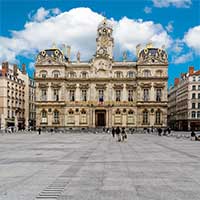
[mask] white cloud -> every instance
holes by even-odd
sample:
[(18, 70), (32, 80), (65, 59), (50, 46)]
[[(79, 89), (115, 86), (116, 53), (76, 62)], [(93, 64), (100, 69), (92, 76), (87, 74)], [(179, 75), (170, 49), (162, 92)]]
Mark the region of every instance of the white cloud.
[(174, 58), (173, 61), (174, 64), (179, 64), (187, 62), (193, 59), (193, 55), (192, 52), (189, 52), (189, 53), (181, 55), (182, 56), (176, 57)]
[(122, 50), (128, 50), (135, 53), (136, 48), (135, 50), (137, 44), (141, 44), (143, 45), (147, 43), (152, 42), (155, 46), (160, 47), (164, 45), (167, 47), (169, 47), (171, 43), (171, 39), (167, 33), (160, 24), (154, 24), (154, 22), (150, 21), (143, 22), (142, 20), (135, 20), (129, 19), (126, 17), (124, 17), (117, 23), (115, 29), (114, 33), (114, 37), (116, 41), (119, 45)]
[(178, 8), (189, 8), (191, 6), (192, 2), (191, 0), (152, 0), (155, 7), (160, 7), (158, 8), (165, 7), (174, 6)]
[(182, 40), (178, 39), (177, 39), (173, 42), (172, 47), (173, 48), (171, 48), (173, 52), (176, 52), (174, 53), (178, 54), (183, 50), (184, 46), (184, 42)]
[(46, 10), (45, 8), (41, 7), (40, 7), (32, 17), (33, 11), (31, 11), (30, 15), (29, 13), (29, 18), (33, 20), (34, 21), (40, 22), (46, 19), (51, 16), (57, 15), (61, 13), (61, 11), (57, 8), (50, 9)]
[(185, 35), (183, 40), (189, 47), (194, 49), (196, 53), (200, 55), (200, 25), (195, 27), (189, 29), (189, 30)]
[(173, 21), (169, 21), (171, 22), (168, 22), (167, 26), (165, 27), (168, 32), (173, 32)]
[(147, 14), (152, 13), (152, 8), (147, 6), (144, 8), (144, 12)]
[[(33, 58), (36, 56), (36, 52), (51, 47), (54, 41), (60, 48), (64, 42), (72, 47), (72, 59), (74, 59), (77, 51), (81, 51), (81, 60), (88, 60), (94, 55), (96, 47), (96, 42), (97, 26), (104, 17), (88, 8), (75, 8), (54, 16), (54, 13), (59, 13), (59, 10), (53, 10), (45, 12), (45, 10), (36, 13), (37, 17), (34, 21), (30, 21), (26, 23), (23, 30), (17, 31), (12, 31), (12, 38), (0, 37), (0, 62), (7, 60), (10, 62), (15, 62), (18, 54), (29, 58)], [(133, 20), (126, 17), (124, 17), (118, 21), (112, 20), (114, 31), (113, 35), (115, 42), (115, 55), (116, 55), (123, 50), (128, 50), (135, 54), (135, 48), (138, 43), (144, 44), (152, 41), (156, 46), (161, 47), (164, 43), (167, 48), (171, 43), (171, 39), (160, 23), (156, 24), (152, 21)], [(39, 16), (37, 13), (44, 13)]]

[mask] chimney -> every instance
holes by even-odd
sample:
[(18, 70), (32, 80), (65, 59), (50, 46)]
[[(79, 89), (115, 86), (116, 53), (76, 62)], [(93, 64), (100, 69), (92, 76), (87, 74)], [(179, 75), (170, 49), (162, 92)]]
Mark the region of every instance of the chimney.
[(175, 78), (174, 80), (174, 84), (176, 87), (179, 83), (179, 78)]
[(2, 76), (6, 76), (6, 75), (8, 71), (8, 62), (3, 62), (2, 65)]
[(26, 66), (23, 62), (22, 67), (22, 73), (25, 74), (26, 74)]
[(194, 68), (195, 67), (191, 66), (189, 68), (189, 75), (192, 75), (194, 72)]
[(14, 64), (13, 67), (13, 75), (15, 76), (19, 75), (17, 73), (17, 68), (18, 70), (17, 64)]

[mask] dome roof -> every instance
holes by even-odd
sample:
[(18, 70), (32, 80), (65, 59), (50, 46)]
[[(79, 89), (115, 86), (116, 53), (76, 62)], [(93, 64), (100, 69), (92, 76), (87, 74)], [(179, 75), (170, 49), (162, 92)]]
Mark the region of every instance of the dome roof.
[(47, 56), (52, 57), (58, 57), (63, 56), (63, 54), (61, 50), (57, 48), (52, 48), (50, 49), (46, 49), (40, 52), (39, 55), (43, 56), (43, 57)]
[(98, 29), (107, 28), (112, 29), (113, 28), (111, 22), (109, 22), (105, 17), (100, 23), (98, 26)]

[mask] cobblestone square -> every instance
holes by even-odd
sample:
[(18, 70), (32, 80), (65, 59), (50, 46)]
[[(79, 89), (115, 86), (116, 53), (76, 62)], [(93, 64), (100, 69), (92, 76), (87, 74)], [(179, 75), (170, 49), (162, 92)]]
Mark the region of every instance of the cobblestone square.
[(118, 142), (108, 134), (77, 133), (75, 134), (43, 133), (39, 135), (35, 133), (20, 133), (15, 134), (0, 134), (0, 200), (48, 200), (132, 200), (200, 200), (200, 143), (197, 141), (192, 141), (188, 138), (162, 137), (149, 134), (138, 134), (128, 135), (128, 141), (124, 142)]

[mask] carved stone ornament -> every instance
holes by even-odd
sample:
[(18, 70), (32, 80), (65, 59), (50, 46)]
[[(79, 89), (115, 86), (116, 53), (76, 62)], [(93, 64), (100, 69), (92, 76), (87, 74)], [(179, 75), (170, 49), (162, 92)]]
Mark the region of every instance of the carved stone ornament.
[(80, 84), (79, 88), (82, 89), (88, 89), (89, 88), (89, 84)]
[(106, 89), (106, 84), (96, 84), (96, 89)]
[(60, 88), (61, 86), (61, 84), (55, 83), (51, 83), (51, 87), (54, 88)]
[(163, 83), (155, 83), (152, 85), (156, 88), (164, 88), (165, 86), (165, 84)]
[(126, 88), (129, 89), (134, 89), (138, 86), (135, 84), (126, 84)]
[(150, 88), (152, 86), (151, 83), (142, 83), (141, 82), (140, 87), (145, 88)]
[(76, 89), (77, 85), (76, 87), (76, 84), (67, 84), (66, 87), (68, 89)]
[(48, 87), (48, 83), (39, 83), (38, 87), (41, 88), (47, 88)]
[(123, 89), (123, 84), (114, 84), (114, 87), (112, 88), (117, 89)]

